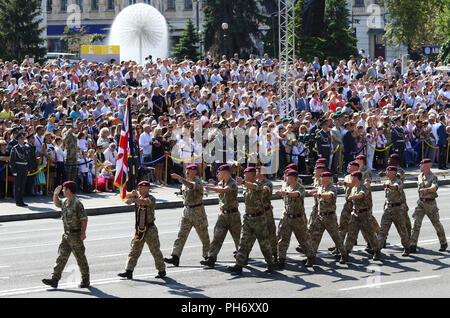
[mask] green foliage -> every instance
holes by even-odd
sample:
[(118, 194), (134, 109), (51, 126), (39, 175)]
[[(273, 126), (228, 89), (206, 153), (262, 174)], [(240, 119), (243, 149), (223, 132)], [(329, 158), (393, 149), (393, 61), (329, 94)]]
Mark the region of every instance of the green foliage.
[[(205, 48), (215, 56), (225, 54), (229, 57), (238, 52), (241, 56), (245, 57), (252, 53), (257, 53), (256, 44), (260, 39), (260, 32), (257, 25), (264, 20), (260, 15), (257, 5), (258, 0), (205, 0), (204, 12), (205, 18)], [(224, 22), (228, 23), (228, 30), (223, 31), (222, 26)]]
[(197, 46), (199, 42), (199, 38), (193, 23), (190, 18), (187, 22), (186, 27), (181, 35), (178, 43), (173, 50), (172, 55), (181, 61), (185, 59), (186, 55), (190, 60), (196, 61), (199, 56), (198, 49), (197, 51)]
[(66, 49), (73, 53), (79, 54), (82, 45), (90, 45), (96, 42), (102, 42), (106, 37), (102, 34), (95, 33), (93, 34), (89, 34), (84, 26), (77, 28), (70, 28), (67, 26), (65, 26), (64, 31), (64, 37), (62, 38), (64, 45)]
[(41, 33), (45, 30), (39, 26), (43, 19), (39, 19), (40, 11), (40, 0), (0, 0), (0, 58), (11, 60), (11, 59), (22, 60), (27, 54), (36, 61), (42, 61), (46, 53), (46, 49), (44, 46), (44, 39), (41, 38)]
[(383, 0), (387, 7), (388, 12), (385, 38), (392, 44), (399, 44), (408, 45), (414, 50), (421, 50), (423, 46), (440, 44), (449, 37), (450, 11), (450, 0)]
[(442, 61), (444, 65), (446, 65), (450, 64), (450, 39), (449, 39), (442, 45), (438, 59)]

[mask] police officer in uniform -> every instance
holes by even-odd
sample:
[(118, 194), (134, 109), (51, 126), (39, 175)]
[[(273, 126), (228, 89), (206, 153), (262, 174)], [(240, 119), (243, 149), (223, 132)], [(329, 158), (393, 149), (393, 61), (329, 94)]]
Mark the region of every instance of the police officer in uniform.
[(138, 185), (139, 194), (135, 189), (127, 198), (128, 199), (124, 202), (129, 205), (135, 202), (135, 235), (131, 244), (131, 250), (129, 254), (126, 266), (126, 271), (117, 275), (128, 279), (132, 279), (133, 271), (142, 252), (145, 243), (146, 242), (155, 261), (156, 268), (158, 271), (158, 275), (154, 278), (162, 278), (166, 276), (164, 259), (160, 249), (160, 244), (157, 227), (154, 222), (155, 220), (155, 198), (149, 194), (150, 184), (148, 181), (141, 181)]
[(404, 167), (404, 154), (406, 146), (405, 139), (405, 135), (402, 127), (401, 126), (401, 117), (397, 117), (394, 121), (395, 122), (395, 126), (391, 131), (391, 140), (393, 144), (393, 152), (399, 155), (400, 161), (400, 165)]
[(403, 256), (409, 256), (409, 236), (407, 233), (406, 223), (404, 218), (402, 197), (403, 183), (397, 176), (397, 167), (393, 166), (387, 166), (386, 173), (389, 179), (383, 185), (386, 196), (386, 202), (384, 206), (384, 212), (381, 221), (381, 227), (378, 236), (379, 245), (383, 247), (391, 225), (393, 222), (401, 238), (401, 242), (404, 248)]
[(17, 137), (18, 144), (13, 147), (11, 151), (10, 161), (11, 171), (14, 177), (14, 195), (16, 203), (16, 206), (23, 207), (27, 207), (28, 205), (24, 203), (23, 198), (25, 190), (27, 178), (29, 171), (29, 152), (25, 145), (25, 137), (23, 133), (19, 133)]
[[(53, 199), (55, 206), (62, 209), (61, 216), (63, 221), (64, 229), (61, 242), (58, 249), (58, 256), (53, 271), (52, 279), (42, 279), (43, 283), (52, 287), (57, 288), (60, 279), (65, 266), (71, 253), (73, 253), (80, 269), (82, 280), (79, 286), (81, 288), (86, 288), (90, 286), (89, 275), (89, 268), (85, 254), (85, 247), (83, 242), (86, 238), (87, 220), (87, 215), (83, 205), (79, 199), (75, 196), (76, 190), (76, 183), (72, 181), (68, 181), (57, 187), (54, 192)], [(62, 189), (66, 199), (62, 200), (58, 197)]]
[(327, 119), (320, 121), (320, 124), (321, 130), (317, 133), (316, 138), (316, 145), (319, 158), (323, 158), (327, 160), (327, 168), (328, 170), (328, 165), (330, 161), (332, 142), (331, 134), (329, 130), (328, 129), (328, 121)]
[(305, 191), (304, 187), (299, 184), (297, 180), (298, 175), (296, 170), (290, 169), (286, 171), (286, 186), (283, 190), (275, 192), (277, 195), (283, 197), (284, 201), (285, 211), (281, 220), (280, 219), (278, 234), (279, 232), (278, 253), (279, 257), (278, 264), (279, 269), (284, 269), (287, 249), (288, 249), (292, 231), (308, 257), (305, 266), (310, 268), (314, 263), (314, 253), (312, 247), (310, 238), (307, 232), (307, 226), (304, 208), (304, 203)]
[(262, 252), (266, 261), (268, 268), (266, 272), (270, 273), (273, 272), (274, 264), (265, 215), (263, 208), (262, 197), (263, 186), (256, 180), (256, 169), (253, 167), (249, 167), (244, 170), (244, 181), (239, 176), (236, 181), (244, 186), (245, 213), (244, 218), (241, 237), (238, 252), (236, 256), (236, 265), (228, 267), (228, 270), (232, 272), (233, 275), (238, 275), (242, 274), (242, 268), (245, 264), (251, 249), (255, 236), (258, 241)]
[(190, 232), (193, 226), (195, 228), (203, 245), (202, 254), (205, 261), (208, 257), (208, 252), (210, 248), (210, 241), (208, 231), (208, 224), (207, 217), (203, 203), (203, 186), (202, 182), (197, 175), (197, 170), (198, 168), (196, 164), (191, 164), (186, 167), (186, 178), (184, 178), (175, 173), (171, 174), (172, 179), (176, 180), (182, 183), (182, 192), (184, 199), (184, 207), (180, 227), (177, 238), (175, 241), (170, 259), (166, 258), (163, 260), (167, 263), (174, 264), (177, 268), (179, 265), (179, 259), (182, 253), (185, 243)]
[(231, 176), (231, 166), (227, 164), (225, 165), (221, 165), (218, 169), (218, 183), (211, 179), (208, 181), (212, 184), (216, 185), (216, 187), (207, 186), (204, 188), (208, 191), (213, 191), (219, 194), (219, 203), (220, 213), (214, 229), (214, 236), (209, 250), (207, 259), (200, 262), (203, 265), (213, 268), (217, 259), (217, 257), (227, 233), (229, 231), (234, 241), (236, 249), (237, 250), (239, 246), (239, 241), (241, 233), (241, 220), (239, 211), (237, 198), (238, 192), (238, 186), (235, 180)]
[(448, 247), (448, 245), (444, 229), (439, 219), (439, 210), (437, 206), (436, 199), (438, 196), (437, 192), (438, 188), (438, 179), (431, 171), (432, 162), (430, 158), (422, 160), (420, 165), (421, 173), (418, 177), (418, 185), (419, 199), (417, 202), (417, 206), (412, 216), (414, 223), (410, 240), (410, 253), (417, 253), (417, 243), (422, 222), (425, 215), (429, 218), (435, 229), (441, 245), (439, 251), (444, 252)]

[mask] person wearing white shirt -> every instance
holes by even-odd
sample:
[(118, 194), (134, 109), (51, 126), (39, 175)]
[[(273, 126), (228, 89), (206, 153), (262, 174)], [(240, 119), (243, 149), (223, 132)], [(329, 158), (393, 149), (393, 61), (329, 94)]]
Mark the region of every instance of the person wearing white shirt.
[(261, 91), (261, 95), (257, 98), (256, 104), (258, 108), (261, 107), (265, 113), (266, 110), (267, 112), (267, 108), (269, 104), (269, 102), (266, 96), (266, 92), (265, 91)]
[(106, 162), (107, 161), (111, 162), (114, 167), (115, 167), (117, 158), (116, 144), (115, 143), (111, 143), (108, 148), (104, 152)]
[(328, 60), (326, 60), (325, 59), (324, 64), (322, 67), (322, 73), (323, 77), (324, 77), (329, 74), (330, 71), (332, 71), (332, 67), (329, 64)]

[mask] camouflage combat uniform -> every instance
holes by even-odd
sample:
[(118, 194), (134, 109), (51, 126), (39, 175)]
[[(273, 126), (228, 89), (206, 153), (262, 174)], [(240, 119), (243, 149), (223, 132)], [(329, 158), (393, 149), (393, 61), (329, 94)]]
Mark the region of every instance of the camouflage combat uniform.
[(238, 192), (238, 186), (236, 182), (233, 178), (230, 178), (226, 184), (224, 180), (218, 183), (218, 188), (229, 188), (231, 192), (219, 194), (219, 203), (220, 213), (218, 217), (217, 222), (214, 228), (214, 236), (209, 251), (208, 256), (216, 260), (218, 254), (228, 231), (229, 231), (234, 241), (236, 249), (237, 250), (239, 246), (239, 241), (241, 233), (241, 220), (239, 211), (237, 198)]
[(196, 176), (192, 183), (194, 188), (190, 189), (183, 184), (182, 189), (182, 193), (184, 197), (184, 203), (185, 207), (182, 213), (182, 217), (180, 223), (180, 227), (177, 238), (174, 243), (172, 255), (180, 257), (186, 241), (193, 226), (198, 234), (203, 246), (202, 254), (205, 259), (208, 255), (208, 252), (210, 248), (210, 243), (208, 231), (208, 225), (207, 216), (203, 204), (203, 188), (202, 181)]
[[(408, 214), (409, 208), (407, 204), (406, 195), (404, 191), (404, 189), (402, 186), (401, 195), (401, 203), (405, 205), (406, 209), (402, 209), (402, 212), (404, 216), (407, 232), (408, 238), (410, 237), (412, 228), (411, 222), (410, 218)], [(401, 167), (397, 167), (397, 176), (401, 181), (403, 184), (405, 180), (405, 172)]]
[[(369, 193), (368, 198), (370, 206), (371, 222), (372, 222), (376, 233), (378, 234), (380, 230), (380, 227), (376, 219), (373, 215), (373, 202), (371, 188), (367, 186)], [(361, 183), (364, 184), (366, 180), (368, 180), (372, 181), (372, 173), (368, 167), (369, 166), (364, 166), (360, 171), (362, 174), (362, 178)], [(366, 242), (369, 242), (368, 238), (364, 236), (364, 233), (363, 236)]]
[(66, 171), (67, 180), (72, 181), (74, 181), (77, 174), (77, 171), (78, 167), (76, 166), (78, 158), (77, 157), (77, 150), (78, 148), (77, 143), (77, 139), (75, 135), (69, 131), (68, 131), (63, 135), (63, 140), (64, 146), (67, 151), (67, 156), (65, 162), (65, 163), (69, 165), (65, 167)]
[(290, 193), (299, 193), (298, 197), (285, 196), (283, 199), (284, 201), (285, 211), (279, 223), (278, 228), (279, 237), (278, 246), (278, 254), (280, 259), (285, 259), (289, 245), (292, 232), (293, 232), (305, 253), (308, 258), (314, 257), (314, 253), (312, 247), (310, 238), (307, 232), (307, 227), (305, 213), (304, 205), (305, 191), (304, 187), (299, 184), (293, 187), (287, 186), (283, 191)]
[[(335, 187), (331, 184), (325, 188), (322, 186), (319, 187), (318, 192), (320, 196), (318, 199), (318, 213), (312, 225), (311, 235), (312, 245), (313, 251), (316, 253), (322, 237), (325, 230), (329, 233), (341, 255), (346, 255), (343, 245), (342, 239), (339, 233), (336, 212), (336, 207), (337, 191)], [(332, 194), (332, 198), (326, 199), (320, 195), (325, 194)]]
[(361, 183), (358, 187), (353, 187), (351, 191), (350, 196), (364, 194), (364, 197), (360, 199), (355, 199), (353, 202), (353, 207), (351, 217), (348, 228), (348, 232), (347, 237), (345, 241), (345, 249), (348, 253), (351, 251), (357, 240), (358, 232), (361, 231), (363, 236), (367, 238), (369, 243), (375, 251), (379, 250), (379, 246), (373, 223), (371, 219), (370, 207), (370, 203), (368, 199), (369, 193), (370, 193), (368, 189), (365, 185)]
[(81, 275), (83, 280), (89, 280), (89, 268), (85, 253), (85, 247), (83, 242), (81, 239), (81, 230), (82, 228), (81, 221), (88, 219), (83, 205), (77, 197), (74, 197), (70, 202), (66, 199), (62, 200), (58, 199), (56, 202), (56, 208), (62, 208), (61, 216), (63, 221), (64, 231), (61, 242), (58, 249), (58, 256), (53, 271), (53, 279), (60, 280), (63, 271), (71, 253), (73, 253), (80, 269)]
[(348, 228), (353, 208), (353, 203), (352, 201), (348, 201), (348, 197), (349, 197), (352, 190), (352, 188), (347, 184), (351, 184), (351, 175), (349, 174), (345, 176), (344, 180), (345, 186), (344, 184), (345, 196), (345, 202), (342, 211), (340, 215), (339, 226), (339, 231), (342, 239), (344, 242), (347, 232), (348, 234)]
[(160, 244), (157, 227), (154, 223), (155, 219), (155, 198), (149, 194), (146, 198), (150, 201), (150, 205), (143, 205), (135, 204), (135, 214), (136, 218), (135, 235), (131, 243), (131, 250), (129, 254), (126, 266), (126, 270), (133, 271), (142, 252), (145, 242), (147, 244), (152, 255), (155, 261), (155, 267), (160, 272), (165, 271), (165, 263), (160, 248)]
[(396, 177), (392, 180), (387, 180), (385, 184), (389, 186), (396, 186), (399, 188), (396, 190), (392, 190), (388, 188), (385, 189), (386, 201), (384, 208), (384, 212), (381, 221), (381, 228), (378, 234), (378, 239), (380, 246), (383, 246), (386, 240), (391, 224), (394, 223), (401, 238), (401, 243), (405, 249), (409, 249), (409, 236), (407, 232), (404, 216), (402, 205), (402, 200), (403, 184), (400, 179)]
[[(314, 198), (314, 205), (313, 205), (309, 220), (308, 221), (308, 234), (311, 235), (312, 227), (313, 224), (318, 215), (318, 199)], [(315, 178), (314, 179), (313, 183), (313, 187), (316, 191), (317, 190), (320, 188), (320, 180)]]
[(263, 187), (260, 182), (255, 182), (256, 188), (253, 190), (245, 187), (243, 195), (244, 195), (245, 205), (245, 213), (244, 217), (241, 237), (238, 252), (236, 256), (236, 264), (241, 267), (245, 266), (251, 247), (254, 242), (255, 238), (259, 241), (260, 248), (269, 267), (273, 265), (272, 249), (270, 243), (267, 225), (266, 218), (263, 208), (262, 197)]
[[(437, 192), (422, 194), (424, 193), (419, 192), (419, 199), (417, 202), (417, 206), (412, 216), (414, 223), (411, 235), (410, 242), (411, 245), (417, 246), (418, 239), (423, 218), (427, 215), (434, 227), (436, 231), (441, 245), (447, 244), (447, 241), (444, 229), (439, 219), (439, 210), (437, 206), (436, 199), (438, 196)], [(438, 180), (436, 176), (430, 171), (427, 177), (422, 172), (418, 178), (418, 190), (434, 186), (438, 187)]]

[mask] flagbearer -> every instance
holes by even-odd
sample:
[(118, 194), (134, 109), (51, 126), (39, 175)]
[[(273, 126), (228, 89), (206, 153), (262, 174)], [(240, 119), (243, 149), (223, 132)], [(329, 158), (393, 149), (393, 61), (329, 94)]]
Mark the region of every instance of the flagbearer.
[(149, 194), (150, 184), (148, 181), (143, 181), (138, 184), (138, 193), (134, 189), (131, 194), (127, 196), (126, 204), (130, 205), (135, 203), (135, 235), (131, 244), (131, 250), (128, 256), (125, 272), (117, 275), (131, 280), (133, 276), (133, 271), (136, 265), (145, 243), (147, 244), (154, 259), (156, 268), (158, 271), (156, 278), (162, 278), (166, 276), (165, 265), (162, 253), (161, 253), (157, 227), (154, 222), (155, 220), (155, 198)]

